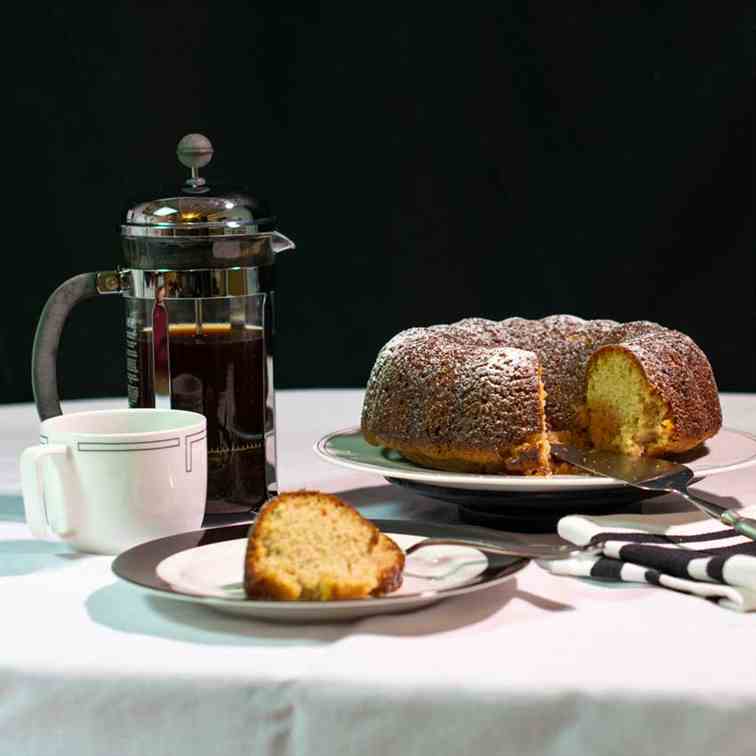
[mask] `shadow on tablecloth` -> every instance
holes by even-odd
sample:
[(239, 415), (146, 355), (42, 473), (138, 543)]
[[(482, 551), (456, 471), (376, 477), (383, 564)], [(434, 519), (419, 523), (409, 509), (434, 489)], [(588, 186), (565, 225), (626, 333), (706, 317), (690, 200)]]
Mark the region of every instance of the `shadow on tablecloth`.
[(25, 516), (23, 500), (22, 496), (0, 496), (0, 521), (11, 522), (25, 522)]
[(309, 646), (333, 643), (350, 636), (364, 634), (403, 637), (436, 635), (483, 623), (505, 607), (513, 599), (523, 600), (550, 611), (572, 610), (571, 606), (548, 600), (518, 589), (514, 576), (510, 581), (487, 590), (448, 599), (432, 606), (404, 614), (378, 616), (349, 623), (288, 625), (224, 615), (207, 607), (145, 594), (131, 586), (118, 582), (95, 591), (86, 601), (86, 610), (93, 621), (116, 631), (209, 645)]
[(58, 569), (70, 563), (93, 556), (72, 551), (64, 544), (52, 542), (38, 541), (32, 539), (0, 540), (0, 577), (6, 577), (26, 575), (49, 569)]
[(456, 505), (425, 497), (394, 485), (385, 483), (381, 485), (338, 491), (337, 495), (358, 509), (363, 515), (371, 518), (400, 519), (412, 519), (429, 522), (456, 523), (460, 522)]
[[(22, 576), (49, 569), (57, 569), (69, 562), (76, 561), (87, 556), (76, 552), (61, 542), (37, 540), (32, 538), (4, 538), (0, 542), (0, 577)], [(25, 523), (23, 500), (21, 496), (0, 496), (0, 523)], [(11, 532), (15, 534), (15, 526)]]

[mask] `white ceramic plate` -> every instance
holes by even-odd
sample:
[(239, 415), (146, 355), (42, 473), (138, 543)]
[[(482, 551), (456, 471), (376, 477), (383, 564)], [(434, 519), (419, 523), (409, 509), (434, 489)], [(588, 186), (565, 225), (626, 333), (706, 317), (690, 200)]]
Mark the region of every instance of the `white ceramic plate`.
[[(295, 602), (250, 600), (245, 597), (242, 582), (248, 523), (177, 535), (142, 544), (121, 554), (113, 563), (113, 571), (121, 578), (161, 595), (210, 607), (225, 613), (258, 619), (286, 622), (330, 622), (352, 620), (374, 615), (405, 612), (428, 606), (449, 597), (489, 588), (501, 584), (522, 568), (529, 560), (506, 557), (488, 557), (476, 549), (454, 546), (433, 546), (407, 557), (402, 588), (386, 596), (357, 600), (318, 602)], [(374, 520), (377, 525), (404, 549), (426, 537), (463, 537), (492, 539), (489, 531), (459, 525), (440, 525), (402, 521)]]
[[(368, 445), (358, 427), (328, 433), (314, 445), (315, 452), (326, 461), (349, 468), (372, 473), (388, 478), (412, 481), (426, 485), (473, 491), (528, 492), (551, 493), (628, 487), (623, 481), (587, 475), (556, 475), (548, 477), (495, 474), (476, 474), (445, 472), (422, 467), (404, 459), (395, 451)], [(723, 428), (717, 435), (707, 441), (703, 447), (691, 453), (674, 458), (692, 468), (695, 482), (712, 475), (736, 470), (756, 464), (756, 438), (744, 432)]]

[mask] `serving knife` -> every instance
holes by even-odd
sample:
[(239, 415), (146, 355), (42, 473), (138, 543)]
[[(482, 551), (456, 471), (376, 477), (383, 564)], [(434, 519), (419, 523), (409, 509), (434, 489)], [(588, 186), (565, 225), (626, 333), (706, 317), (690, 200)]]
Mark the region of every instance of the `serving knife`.
[(751, 539), (756, 540), (756, 520), (741, 515), (735, 510), (726, 508), (688, 492), (687, 487), (694, 475), (693, 471), (685, 465), (648, 457), (633, 457), (600, 450), (586, 450), (563, 444), (551, 444), (551, 452), (558, 458), (588, 472), (622, 481), (633, 487), (650, 491), (662, 491), (679, 495), (691, 504), (708, 515)]

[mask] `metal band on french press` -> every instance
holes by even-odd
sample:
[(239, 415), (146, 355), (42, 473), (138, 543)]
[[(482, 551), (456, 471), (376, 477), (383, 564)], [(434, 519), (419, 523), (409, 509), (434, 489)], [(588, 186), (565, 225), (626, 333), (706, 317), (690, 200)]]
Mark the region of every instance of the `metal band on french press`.
[(160, 285), (164, 287), (164, 292), (160, 296), (167, 300), (246, 296), (271, 291), (274, 287), (274, 265), (269, 265), (246, 268), (182, 270), (169, 271), (131, 270), (121, 272), (121, 276), (125, 278), (123, 289), (126, 297), (142, 299), (157, 299)]

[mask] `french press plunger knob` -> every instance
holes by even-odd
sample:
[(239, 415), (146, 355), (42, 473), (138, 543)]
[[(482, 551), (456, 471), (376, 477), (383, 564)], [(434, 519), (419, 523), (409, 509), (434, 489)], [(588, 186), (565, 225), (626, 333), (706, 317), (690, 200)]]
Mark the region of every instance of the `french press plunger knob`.
[(178, 143), (176, 152), (179, 161), (185, 166), (190, 168), (192, 173), (190, 178), (186, 180), (186, 183), (194, 187), (198, 187), (205, 184), (205, 179), (198, 175), (198, 169), (208, 164), (212, 158), (213, 152), (213, 148), (209, 139), (201, 134), (194, 133), (184, 136)]

